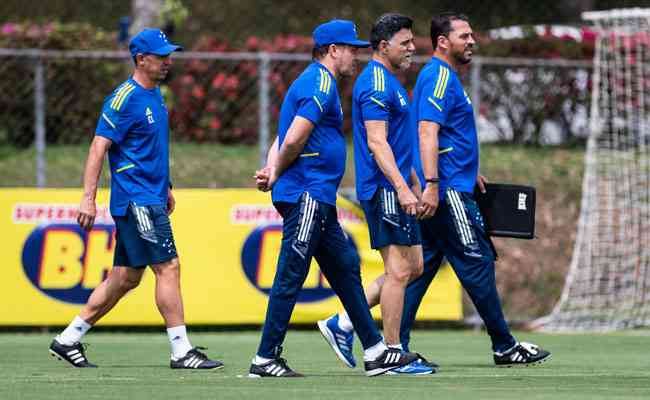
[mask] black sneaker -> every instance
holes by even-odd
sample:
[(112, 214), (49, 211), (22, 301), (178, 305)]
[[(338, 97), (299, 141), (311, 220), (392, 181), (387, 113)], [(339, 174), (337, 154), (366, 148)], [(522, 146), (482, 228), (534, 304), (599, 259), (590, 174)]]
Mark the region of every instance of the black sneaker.
[(195, 347), (188, 352), (184, 357), (176, 360), (172, 359), (169, 366), (173, 369), (219, 369), (224, 367), (224, 364), (218, 360), (210, 360), (207, 355), (201, 352), (200, 350), (206, 350), (206, 348), (200, 347)]
[(511, 349), (503, 353), (494, 352), (494, 361), (496, 365), (501, 367), (526, 366), (540, 364), (551, 358), (551, 353), (531, 343), (522, 342), (518, 343)]
[(276, 378), (304, 377), (305, 376), (292, 370), (287, 364), (286, 360), (282, 358), (277, 358), (261, 365), (251, 364), (248, 376), (250, 378), (277, 377)]
[(86, 345), (81, 343), (77, 342), (72, 345), (66, 345), (59, 343), (55, 338), (49, 347), (49, 351), (52, 356), (57, 358), (60, 360), (64, 360), (71, 364), (73, 367), (80, 368), (97, 368), (97, 365), (90, 363), (85, 355), (85, 349)]
[(396, 348), (389, 348), (376, 359), (371, 361), (365, 361), (364, 363), (366, 375), (371, 377), (380, 375), (392, 370), (406, 365), (418, 359), (418, 355), (416, 353), (406, 352)]
[(432, 361), (427, 360), (426, 358), (419, 353), (414, 353), (416, 354), (418, 358), (418, 362), (423, 365), (433, 369), (434, 371), (438, 371), (441, 367), (436, 363)]

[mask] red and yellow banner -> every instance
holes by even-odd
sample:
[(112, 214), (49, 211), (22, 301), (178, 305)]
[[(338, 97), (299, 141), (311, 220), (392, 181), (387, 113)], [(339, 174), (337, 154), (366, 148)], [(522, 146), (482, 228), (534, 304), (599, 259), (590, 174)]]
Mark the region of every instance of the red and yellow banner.
[[(108, 211), (108, 190), (98, 193), (98, 215), (95, 227), (87, 234), (76, 226), (75, 216), (81, 191), (73, 189), (0, 189), (0, 228), (3, 238), (0, 242), (4, 273), (0, 285), (3, 300), (0, 304), (0, 325), (63, 325), (75, 316), (94, 288), (104, 279), (113, 264), (114, 226)], [(171, 218), (175, 239), (181, 262), (181, 277), (187, 324), (247, 324), (263, 322), (270, 288), (272, 284), (281, 238), (281, 219), (271, 204), (270, 195), (249, 189), (225, 189), (221, 190), (183, 189), (174, 191), (178, 206)], [(153, 274), (148, 270), (140, 286), (128, 294), (99, 324), (105, 325), (155, 325), (163, 322), (155, 306)], [(418, 314), (419, 319), (457, 320), (462, 317), (460, 285), (450, 267), (441, 268), (423, 301)], [(310, 271), (292, 317), (292, 322), (313, 322), (340, 310), (340, 303), (313, 261)], [(361, 256), (363, 283), (368, 284), (384, 271), (379, 252), (370, 249), (368, 233), (363, 214), (354, 204), (341, 198), (338, 202), (339, 220)], [(379, 319), (380, 314), (377, 306), (372, 314)]]

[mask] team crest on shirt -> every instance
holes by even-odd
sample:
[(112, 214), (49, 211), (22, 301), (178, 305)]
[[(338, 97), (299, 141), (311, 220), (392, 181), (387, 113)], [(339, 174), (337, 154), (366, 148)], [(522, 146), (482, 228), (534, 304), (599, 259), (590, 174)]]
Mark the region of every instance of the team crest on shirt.
[(402, 95), (399, 91), (396, 91), (397, 95), (398, 95), (399, 101), (401, 106), (404, 107), (407, 105), (406, 101)]
[(153, 117), (153, 114), (150, 108), (148, 107), (147, 106), (145, 114), (147, 118), (149, 124), (151, 124), (155, 123), (155, 121)]
[(467, 102), (467, 103), (471, 105), (472, 103), (469, 96), (465, 90), (463, 90), (465, 98)]

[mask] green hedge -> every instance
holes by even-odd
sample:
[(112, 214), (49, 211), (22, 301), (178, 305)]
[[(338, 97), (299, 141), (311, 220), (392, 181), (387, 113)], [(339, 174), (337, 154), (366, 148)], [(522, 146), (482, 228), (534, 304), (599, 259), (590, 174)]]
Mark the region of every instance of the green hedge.
[[(171, 124), (175, 138), (184, 141), (228, 143), (255, 143), (258, 138), (258, 110), (257, 87), (258, 63), (251, 61), (213, 62), (196, 60), (179, 63), (171, 75), (165, 92), (170, 108)], [(46, 129), (48, 143), (69, 144), (84, 142), (92, 136), (103, 99), (122, 81), (128, 76), (132, 69), (131, 60), (83, 59), (47, 59), (44, 63), (46, 74)], [(27, 58), (4, 58), (0, 66), (0, 143), (26, 147), (33, 142), (34, 106), (33, 92), (34, 60)], [(116, 33), (102, 30), (87, 24), (54, 24), (6, 23), (0, 26), (0, 47), (17, 49), (32, 48), (63, 50), (117, 50)], [(593, 53), (593, 43), (578, 43), (555, 38), (532, 37), (525, 39), (495, 41), (479, 35), (479, 55), (484, 56), (589, 59)], [(194, 46), (184, 46), (196, 51), (254, 51), (309, 53), (313, 42), (309, 36), (280, 35), (267, 39), (250, 36), (239, 49), (214, 35), (205, 35)], [(305, 62), (273, 62), (270, 80), (272, 131), (274, 128), (281, 101), (289, 85), (305, 67)], [(339, 87), (345, 114), (350, 115), (350, 99), (353, 80), (340, 81)], [(420, 36), (416, 42), (419, 54), (430, 54), (430, 39)], [(414, 85), (418, 69), (414, 67), (403, 76), (407, 88)], [(345, 132), (351, 132), (350, 119), (346, 118)], [(571, 92), (570, 88), (561, 92), (563, 96)]]

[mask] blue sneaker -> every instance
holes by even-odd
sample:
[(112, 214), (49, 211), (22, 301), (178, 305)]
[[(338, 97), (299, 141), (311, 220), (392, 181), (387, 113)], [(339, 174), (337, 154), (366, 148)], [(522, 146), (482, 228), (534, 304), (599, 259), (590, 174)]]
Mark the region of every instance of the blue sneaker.
[(352, 350), (354, 339), (354, 332), (346, 332), (339, 328), (338, 324), (339, 318), (338, 314), (337, 314), (327, 319), (318, 321), (318, 327), (323, 337), (334, 351), (337, 356), (348, 368), (356, 368), (356, 362)]
[(390, 371), (386, 372), (387, 375), (427, 375), (432, 374), (436, 372), (436, 370), (420, 362), (419, 358), (418, 360), (411, 362), (411, 363), (401, 367), (399, 367)]

